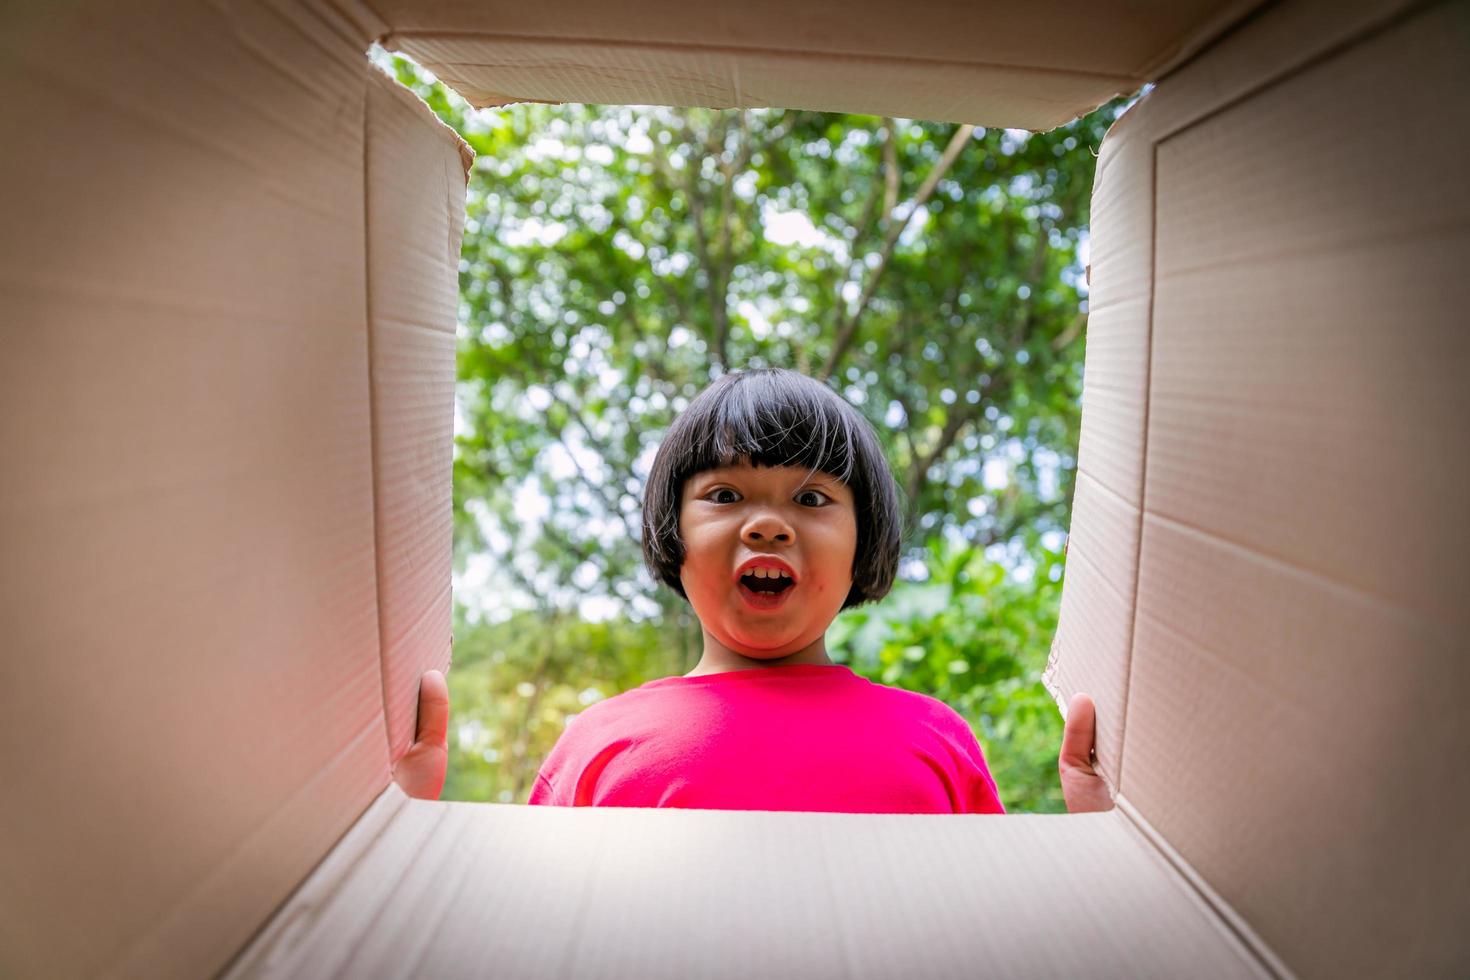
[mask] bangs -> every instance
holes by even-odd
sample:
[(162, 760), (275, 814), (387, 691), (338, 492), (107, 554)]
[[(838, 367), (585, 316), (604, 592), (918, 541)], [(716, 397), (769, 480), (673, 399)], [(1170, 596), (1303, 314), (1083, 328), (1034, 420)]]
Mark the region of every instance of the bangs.
[(828, 473), (848, 484), (853, 479), (858, 437), (855, 414), (832, 393), (803, 378), (805, 384), (779, 374), (751, 372), (724, 390), (723, 397), (707, 399), (703, 405), (692, 405), (686, 414), (683, 438), (685, 449), (675, 465), (674, 479), (679, 482), (702, 471), (736, 465), (744, 461), (759, 467), (795, 466)]

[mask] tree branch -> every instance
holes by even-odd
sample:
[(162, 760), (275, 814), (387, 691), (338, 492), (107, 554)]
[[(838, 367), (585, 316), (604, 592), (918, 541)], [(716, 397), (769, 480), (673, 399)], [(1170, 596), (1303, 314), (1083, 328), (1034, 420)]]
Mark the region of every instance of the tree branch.
[[(720, 277), (705, 225), (705, 202), (699, 191), (699, 173), (702, 168), (703, 157), (691, 161), (682, 188), (688, 200), (695, 234), (696, 255), (705, 274), (705, 288), (711, 323), (711, 334), (707, 337), (717, 362), (723, 370), (727, 365), (726, 350), (726, 334), (728, 327), (728, 311), (725, 304), (725, 297), (720, 294)], [(691, 146), (702, 143), (706, 149), (711, 146), (712, 133), (707, 135), (703, 141), (696, 140), (687, 113), (683, 117), (685, 144)]]
[(956, 403), (946, 417), (946, 421), (937, 441), (927, 452), (915, 459), (906, 477), (905, 485), (906, 503), (906, 526), (914, 528), (918, 513), (918, 500), (927, 472), (953, 446), (968, 424), (982, 417), (986, 404), (993, 404), (1006, 397), (1010, 388), (1009, 376), (1003, 376), (999, 379), (993, 379), (975, 403)]
[(1036, 243), (1032, 253), (1031, 262), (1027, 272), (1026, 284), (1030, 290), (1027, 296), (1019, 302), (1018, 314), (1013, 323), (1009, 339), (1011, 350), (1019, 349), (1030, 334), (1035, 322), (1034, 309), (1035, 297), (1041, 286), (1041, 279), (1045, 271), (1046, 259), (1050, 246), (1047, 225), (1038, 222)]
[(911, 465), (920, 457), (913, 435), (912, 425), (915, 415), (911, 404), (901, 391), (895, 393), (894, 397), (899, 403), (905, 414), (905, 424), (900, 430), (905, 440), (909, 453)]
[[(635, 523), (630, 514), (622, 509), (621, 504), (623, 500), (634, 495), (626, 493), (621, 484), (610, 485), (594, 480), (588, 475), (571, 449), (567, 446), (566, 451), (572, 462), (580, 482), (600, 500), (605, 511), (616, 515), (632, 538), (641, 532), (641, 516)], [(560, 396), (551, 385), (548, 389), (553, 400), (564, 408), (583, 433), (588, 446), (594, 450), (605, 465), (613, 456), (610, 447), (594, 433), (579, 408)], [(590, 560), (590, 556), (584, 549), (574, 548), (574, 553), (583, 561)]]
[(948, 414), (937, 442), (926, 452), (914, 461), (908, 474), (905, 487), (907, 515), (906, 526), (913, 527), (917, 517), (919, 493), (929, 469), (954, 443), (963, 428), (976, 414), (956, 404)]
[[(875, 220), (880, 231), (890, 223), (896, 203), (900, 177), (895, 150), (895, 122), (891, 119), (885, 119), (885, 141), (880, 179), (875, 180), (856, 224), (852, 225), (847, 236), (848, 262), (837, 288), (840, 303), (842, 286), (847, 282), (857, 280), (862, 272), (862, 259), (858, 246), (864, 236), (864, 232)], [(881, 199), (883, 211), (877, 211)]]
[(1051, 346), (1054, 351), (1062, 351), (1077, 339), (1086, 327), (1088, 317), (1087, 313), (1079, 311), (1068, 325), (1053, 341)]
[(819, 376), (823, 380), (830, 378), (853, 341), (859, 321), (871, 300), (896, 248), (897, 241), (918, 210), (926, 204), (940, 181), (956, 160), (973, 132), (974, 126), (962, 125), (955, 133), (939, 159), (926, 177), (902, 218), (891, 222), (886, 233), (878, 264), (868, 276), (857, 303), (851, 313), (840, 317), (833, 346)]
[(885, 221), (892, 217), (894, 210), (897, 206), (900, 186), (900, 175), (897, 157), (897, 140), (895, 119), (885, 117), (885, 139), (883, 147), (883, 209), (882, 214)]
[(728, 364), (729, 317), (728, 310), (729, 282), (733, 272), (732, 225), (734, 202), (733, 185), (736, 174), (736, 161), (726, 157), (724, 144), (728, 143), (730, 128), (728, 120), (722, 131), (720, 166), (723, 179), (720, 189), (719, 204), (718, 245), (713, 257), (714, 267), (710, 270), (711, 288), (711, 304), (719, 309), (715, 318), (717, 355), (721, 366)]

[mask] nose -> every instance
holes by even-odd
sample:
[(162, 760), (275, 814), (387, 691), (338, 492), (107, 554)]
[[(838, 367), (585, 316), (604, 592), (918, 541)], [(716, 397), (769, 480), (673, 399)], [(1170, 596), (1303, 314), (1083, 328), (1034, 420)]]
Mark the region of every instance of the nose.
[(771, 510), (762, 510), (753, 514), (742, 529), (742, 539), (748, 544), (767, 544), (773, 542), (787, 544), (794, 540), (794, 530), (778, 513)]

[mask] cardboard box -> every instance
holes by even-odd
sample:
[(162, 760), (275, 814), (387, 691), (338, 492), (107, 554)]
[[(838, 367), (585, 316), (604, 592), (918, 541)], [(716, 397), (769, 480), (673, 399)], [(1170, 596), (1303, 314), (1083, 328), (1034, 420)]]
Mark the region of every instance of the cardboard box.
[[(11, 13), (0, 37), (3, 339), (0, 361), (0, 619), (7, 627), (0, 720), (0, 976), (900, 975), (1171, 976), (1466, 975), (1470, 864), (1466, 637), (1470, 576), (1465, 519), (1470, 348), (1452, 287), (1470, 255), (1470, 201), (1458, 104), (1470, 91), (1470, 3), (1162, 3), (1145, 16), (1122, 4), (947, 5), (573, 3), (488, 10), (481, 3), (39, 4)], [(459, 140), (362, 57), (382, 37), (483, 103), (525, 98), (847, 109), (1043, 129), (1162, 74), (1103, 144), (1095, 195), (1083, 438), (1062, 617), (1050, 683), (1097, 696), (1100, 758), (1120, 803), (1106, 815), (989, 817), (540, 808), (405, 800), (388, 775), (410, 739), (418, 674), (449, 661), (449, 508), (456, 266), (468, 156)]]

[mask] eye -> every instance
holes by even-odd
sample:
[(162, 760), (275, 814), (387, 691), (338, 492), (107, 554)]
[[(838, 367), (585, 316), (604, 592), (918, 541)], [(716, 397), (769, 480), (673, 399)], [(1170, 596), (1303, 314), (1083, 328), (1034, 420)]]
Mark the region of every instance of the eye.
[(737, 492), (729, 488), (719, 488), (706, 494), (704, 499), (711, 500), (716, 503), (733, 503), (740, 499)]
[(797, 501), (807, 506), (816, 507), (823, 506), (831, 500), (822, 492), (812, 489), (808, 489), (799, 493), (797, 497)]

